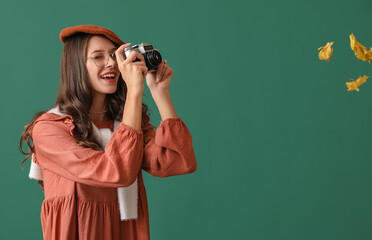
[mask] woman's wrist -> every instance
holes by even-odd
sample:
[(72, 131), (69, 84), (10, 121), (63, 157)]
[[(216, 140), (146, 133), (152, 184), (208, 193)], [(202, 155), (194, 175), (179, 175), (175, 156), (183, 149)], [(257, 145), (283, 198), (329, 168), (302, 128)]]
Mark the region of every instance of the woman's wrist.
[(154, 99), (155, 101), (155, 98), (158, 98), (170, 96), (170, 93), (168, 88), (166, 89), (156, 89), (154, 90), (150, 89), (150, 91), (152, 95), (152, 96)]
[(162, 120), (164, 120), (168, 118), (176, 118), (178, 117), (174, 108), (173, 104), (171, 100), (170, 94), (168, 89), (164, 89), (162, 90), (152, 91), (152, 96), (159, 110)]
[(143, 92), (143, 88), (142, 91), (139, 87), (138, 89), (128, 89), (126, 96), (127, 99), (131, 99), (135, 98), (136, 99), (141, 98), (142, 100)]

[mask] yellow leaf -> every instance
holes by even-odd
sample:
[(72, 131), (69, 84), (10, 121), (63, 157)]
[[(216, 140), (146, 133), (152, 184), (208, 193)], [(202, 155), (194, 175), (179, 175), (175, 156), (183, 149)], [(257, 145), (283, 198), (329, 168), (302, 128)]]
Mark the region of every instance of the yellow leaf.
[(369, 60), (369, 62), (372, 58), (372, 46), (369, 51), (366, 52), (366, 56)]
[(364, 61), (369, 61), (369, 64), (372, 57), (372, 49), (371, 47), (370, 51), (367, 51), (366, 47), (361, 44), (358, 42), (353, 34), (352, 34), (348, 37), (350, 37), (350, 44), (351, 48), (354, 52), (357, 58)]
[(327, 42), (326, 46), (320, 47), (317, 49), (322, 51), (319, 52), (319, 59), (321, 60), (325, 60), (329, 62), (329, 61), (331, 57), (333, 52), (333, 48), (331, 48), (331, 47), (334, 42)]
[(368, 78), (370, 77), (365, 75), (362, 77), (360, 76), (357, 80), (348, 82), (346, 82), (347, 87), (348, 87), (347, 91), (352, 91), (354, 90), (359, 91), (359, 87), (366, 82), (367, 78)]

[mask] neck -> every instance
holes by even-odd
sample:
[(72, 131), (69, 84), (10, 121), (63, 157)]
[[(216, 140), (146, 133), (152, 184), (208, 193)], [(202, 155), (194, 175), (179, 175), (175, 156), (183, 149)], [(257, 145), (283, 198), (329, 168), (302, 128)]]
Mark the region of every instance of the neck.
[(106, 101), (105, 102), (106, 96), (106, 94), (98, 93), (93, 93), (93, 97), (92, 106), (91, 106), (89, 115), (91, 119), (91, 120), (103, 122), (101, 121), (109, 121), (109, 119), (108, 119), (105, 111), (107, 110)]
[(90, 119), (93, 121), (102, 122), (106, 122), (111, 120), (109, 119), (108, 119), (107, 115), (103, 113), (101, 114), (92, 114), (91, 112), (90, 117)]

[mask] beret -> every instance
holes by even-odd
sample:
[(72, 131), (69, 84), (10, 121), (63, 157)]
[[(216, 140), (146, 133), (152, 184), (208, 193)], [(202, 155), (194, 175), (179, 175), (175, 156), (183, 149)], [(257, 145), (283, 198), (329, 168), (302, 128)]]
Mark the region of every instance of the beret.
[(105, 36), (117, 44), (120, 45), (124, 44), (124, 43), (115, 33), (108, 29), (103, 27), (92, 25), (77, 25), (79, 26), (68, 27), (62, 30), (59, 35), (61, 42), (64, 44), (68, 37), (69, 37), (79, 32), (93, 34), (101, 34)]

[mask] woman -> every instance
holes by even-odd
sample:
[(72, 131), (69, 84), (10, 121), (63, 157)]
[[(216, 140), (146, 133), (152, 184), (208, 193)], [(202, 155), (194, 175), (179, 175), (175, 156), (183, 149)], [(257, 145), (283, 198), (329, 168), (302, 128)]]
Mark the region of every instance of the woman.
[[(149, 239), (149, 219), (146, 195), (141, 168), (154, 176), (163, 177), (191, 173), (197, 169), (190, 132), (174, 110), (168, 90), (173, 71), (163, 59), (156, 72), (148, 72), (144, 58), (140, 53), (134, 51), (126, 58), (122, 51), (131, 44), (124, 44), (116, 34), (106, 28), (90, 25), (81, 25), (64, 29), (60, 32), (60, 38), (64, 46), (61, 61), (61, 81), (55, 106), (50, 110), (37, 113), (25, 129), (20, 140), (20, 151), (28, 156), (22, 163), (32, 156), (32, 163), (40, 173), (45, 199), (42, 204), (41, 219), (44, 239)], [(162, 120), (156, 132), (150, 124), (146, 105), (142, 104), (142, 98), (145, 77), (152, 96), (159, 110)], [(23, 140), (28, 144), (30, 152), (25, 154), (22, 150)]]

